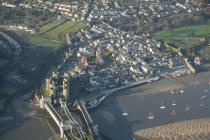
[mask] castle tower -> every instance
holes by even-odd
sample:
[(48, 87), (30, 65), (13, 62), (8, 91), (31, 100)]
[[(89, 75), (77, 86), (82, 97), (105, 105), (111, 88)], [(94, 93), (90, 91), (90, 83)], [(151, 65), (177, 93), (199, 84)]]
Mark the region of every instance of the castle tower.
[(49, 91), (50, 87), (50, 79), (48, 78), (47, 77), (45, 83), (46, 81), (46, 91)]
[(101, 55), (101, 49), (98, 47), (96, 51), (96, 61), (95, 59), (96, 63), (103, 64), (104, 62), (104, 61)]
[(60, 72), (57, 72), (53, 71), (52, 76), (53, 78), (58, 79), (59, 73)]
[(69, 82), (67, 77), (64, 77), (63, 82), (63, 94), (62, 94), (66, 99), (67, 101), (69, 97)]
[(67, 78), (68, 80), (69, 76), (68, 72), (65, 72), (64, 74), (64, 78)]
[(55, 83), (53, 79), (49, 84), (49, 90), (50, 96), (55, 96)]

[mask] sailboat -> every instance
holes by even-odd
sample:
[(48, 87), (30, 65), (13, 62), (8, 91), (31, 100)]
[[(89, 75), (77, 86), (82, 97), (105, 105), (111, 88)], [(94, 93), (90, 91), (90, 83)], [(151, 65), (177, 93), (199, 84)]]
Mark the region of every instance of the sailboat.
[(128, 114), (126, 111), (126, 109), (124, 107), (122, 115), (125, 116), (129, 115)]
[(176, 106), (176, 103), (174, 99), (172, 102), (172, 106)]
[(161, 104), (160, 109), (165, 109), (167, 107), (164, 106), (164, 102), (162, 100)]
[(188, 111), (190, 110), (189, 104), (188, 106), (187, 104), (185, 110)]
[(154, 119), (154, 114), (151, 113), (153, 112), (150, 112), (147, 118), (150, 120)]
[(201, 101), (200, 106), (203, 107), (204, 105), (205, 100), (207, 99), (207, 95), (203, 95), (202, 97), (201, 95)]

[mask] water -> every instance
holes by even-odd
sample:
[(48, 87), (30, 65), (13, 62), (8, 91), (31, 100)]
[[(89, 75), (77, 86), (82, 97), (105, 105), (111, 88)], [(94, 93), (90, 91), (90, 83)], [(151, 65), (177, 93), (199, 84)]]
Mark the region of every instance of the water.
[(9, 131), (4, 135), (0, 137), (0, 140), (48, 140), (53, 134), (52, 132), (46, 124), (47, 123), (45, 123), (38, 119), (30, 119), (26, 120), (14, 129)]
[[(133, 140), (132, 135), (134, 131), (155, 126), (163, 125), (181, 121), (193, 119), (210, 117), (210, 99), (210, 87), (208, 84), (208, 76), (199, 84), (193, 84), (187, 85), (184, 89), (185, 93), (173, 94), (169, 92), (164, 92), (159, 94), (146, 96), (140, 96), (144, 89), (152, 88), (147, 85), (141, 88), (131, 89), (122, 92), (124, 94), (120, 94), (110, 97), (105, 101), (102, 104), (99, 108), (91, 113), (91, 117), (92, 116), (95, 123), (99, 125), (99, 130), (107, 139), (118, 140)], [(155, 116), (155, 120), (148, 120), (147, 117), (151, 111)], [(201, 97), (204, 95), (208, 95), (204, 102), (204, 107), (200, 106), (201, 102)], [(123, 108), (126, 108), (128, 115), (126, 116), (122, 116)], [(160, 108), (162, 100), (167, 109), (161, 110)], [(176, 102), (176, 106), (171, 106), (174, 99)], [(170, 115), (174, 108), (176, 115)], [(190, 108), (190, 110), (186, 111), (187, 104)], [(188, 82), (188, 77), (186, 77), (184, 82)], [(163, 80), (164, 81), (167, 86), (168, 80)], [(205, 89), (209, 90), (206, 94)], [(189, 80), (197, 80), (195, 76), (194, 79)], [(209, 72), (205, 74), (209, 76)], [(154, 85), (158, 86), (158, 83)]]
[(49, 138), (53, 138), (58, 137), (56, 133), (49, 124), (42, 120), (44, 120), (45, 119), (40, 119), (39, 116), (40, 115), (44, 117), (46, 113), (43, 113), (39, 112), (37, 108), (28, 102), (28, 100), (31, 100), (32, 96), (31, 97), (32, 93), (29, 93), (22, 96), (21, 96), (11, 103), (10, 108), (11, 111), (9, 111), (10, 113), (1, 114), (0, 121), (0, 140), (48, 140)]

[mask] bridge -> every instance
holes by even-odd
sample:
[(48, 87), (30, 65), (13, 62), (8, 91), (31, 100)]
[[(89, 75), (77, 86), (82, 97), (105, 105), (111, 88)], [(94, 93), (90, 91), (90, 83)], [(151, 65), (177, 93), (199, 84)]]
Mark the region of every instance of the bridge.
[[(62, 118), (60, 116), (54, 108), (52, 104), (50, 103), (45, 103), (45, 105), (44, 106), (47, 111), (53, 119), (58, 126), (60, 131), (60, 137), (63, 138), (65, 137), (64, 133), (63, 122)], [(71, 125), (70, 128), (71, 130)]]
[(71, 124), (75, 127), (80, 136), (80, 137), (82, 140), (86, 140), (87, 139), (85, 133), (84, 131), (83, 133), (83, 131), (78, 122), (77, 122), (69, 111), (68, 107), (67, 107), (66, 103), (64, 103), (62, 104), (62, 108), (63, 108), (65, 113), (67, 116), (70, 121), (71, 119)]
[(61, 111), (65, 112), (63, 113), (58, 113), (56, 109), (55, 108), (52, 103), (48, 102), (46, 102), (48, 100), (42, 100), (45, 101), (44, 104), (42, 101), (43, 108), (48, 112), (55, 122), (59, 128), (60, 132), (60, 137), (63, 139), (78, 139), (78, 136), (75, 136), (74, 132), (72, 131), (75, 130), (78, 134), (80, 139), (83, 140), (87, 140), (85, 132), (82, 131), (82, 129), (79, 124), (74, 118), (70, 112), (65, 102), (61, 103)]
[(77, 101), (77, 107), (80, 111), (81, 112), (84, 119), (88, 128), (89, 133), (93, 135), (94, 140), (100, 140), (99, 132), (97, 127), (98, 126), (94, 124), (85, 106), (84, 102), (80, 101)]

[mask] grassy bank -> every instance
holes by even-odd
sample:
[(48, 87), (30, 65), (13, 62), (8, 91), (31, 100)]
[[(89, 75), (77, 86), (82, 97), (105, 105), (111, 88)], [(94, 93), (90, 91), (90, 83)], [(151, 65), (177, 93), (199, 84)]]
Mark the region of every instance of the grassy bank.
[(51, 40), (48, 38), (41, 36), (35, 36), (37, 35), (29, 36), (29, 35), (25, 33), (21, 33), (21, 35), (25, 42), (26, 42), (33, 45), (37, 46), (52, 47), (59, 47), (64, 44), (61, 42), (63, 41)]

